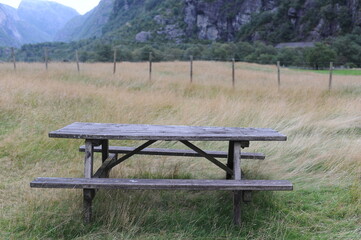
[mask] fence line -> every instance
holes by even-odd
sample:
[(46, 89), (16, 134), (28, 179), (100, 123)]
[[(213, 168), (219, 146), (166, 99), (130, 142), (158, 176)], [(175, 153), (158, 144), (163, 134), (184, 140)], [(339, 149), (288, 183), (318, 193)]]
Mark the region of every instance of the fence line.
[[(231, 75), (232, 85), (233, 89), (235, 86), (236, 79), (235, 78), (236, 72), (235, 63), (237, 62), (235, 58), (230, 59), (232, 71)], [(281, 65), (282, 61), (277, 61), (276, 64), (277, 72), (277, 76), (278, 90), (282, 89), (281, 88)], [(331, 90), (332, 88), (333, 73), (334, 67), (334, 62), (329, 62), (329, 80), (328, 89)], [(154, 57), (152, 52), (149, 52), (149, 81), (152, 81), (153, 63)], [(195, 59), (192, 55), (189, 56), (190, 68), (190, 83), (193, 83), (194, 79), (193, 72), (194, 70), (193, 63)], [(48, 70), (48, 65), (49, 59), (48, 48), (44, 47), (44, 59), (46, 70)], [(113, 74), (117, 73), (116, 72), (117, 64), (117, 50), (115, 47), (114, 51), (113, 62)], [(14, 70), (16, 70), (16, 58), (14, 48), (11, 48), (11, 56), (14, 67)], [(78, 49), (75, 52), (75, 58), (77, 66), (77, 71), (80, 72), (79, 59)], [(217, 61), (220, 59), (209, 59), (209, 60), (213, 61)], [(230, 61), (225, 61), (228, 62)]]

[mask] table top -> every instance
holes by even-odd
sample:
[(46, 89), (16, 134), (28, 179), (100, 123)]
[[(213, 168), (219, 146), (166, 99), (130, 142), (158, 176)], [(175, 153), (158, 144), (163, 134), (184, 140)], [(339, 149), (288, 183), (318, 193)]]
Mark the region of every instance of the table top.
[(198, 141), (286, 141), (287, 137), (272, 129), (266, 128), (246, 128), (224, 127), (210, 127), (192, 126), (170, 125), (154, 125), (132, 124), (90, 123), (76, 122), (63, 128), (49, 133), (49, 137), (56, 138), (90, 139), (98, 140), (98, 139), (121, 140), (164, 140), (177, 141), (181, 140)]

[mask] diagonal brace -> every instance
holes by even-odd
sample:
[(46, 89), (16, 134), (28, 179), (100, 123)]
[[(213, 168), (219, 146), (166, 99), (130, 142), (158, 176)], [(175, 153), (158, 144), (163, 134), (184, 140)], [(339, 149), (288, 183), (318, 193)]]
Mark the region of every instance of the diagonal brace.
[(179, 141), (181, 142), (185, 145), (199, 154), (213, 163), (219, 167), (227, 172), (228, 174), (233, 175), (233, 170), (232, 170), (224, 164), (213, 157), (205, 152), (201, 149), (196, 146), (188, 141), (183, 140)]
[(131, 152), (130, 152), (127, 154), (116, 160), (112, 161), (107, 165), (106, 169), (108, 170), (112, 168), (117, 165), (126, 160), (132, 156), (138, 153), (145, 148), (146, 148), (155, 142), (157, 141), (155, 140), (150, 140), (140, 146), (136, 148)]
[(99, 178), (104, 176), (104, 175), (107, 171), (108, 166), (111, 162), (116, 160), (116, 158), (117, 154), (109, 154), (109, 157), (105, 160), (101, 166), (96, 172), (93, 176), (93, 178)]

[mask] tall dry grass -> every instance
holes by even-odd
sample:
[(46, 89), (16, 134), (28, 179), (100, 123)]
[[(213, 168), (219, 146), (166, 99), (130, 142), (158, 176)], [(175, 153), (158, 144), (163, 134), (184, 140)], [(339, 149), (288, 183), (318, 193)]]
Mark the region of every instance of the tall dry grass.
[[(277, 88), (276, 67), (241, 63), (236, 64), (236, 87), (232, 88), (230, 63), (214, 62), (194, 62), (193, 84), (189, 84), (189, 63), (185, 62), (154, 63), (152, 81), (148, 82), (148, 63), (120, 63), (116, 74), (112, 75), (112, 65), (104, 63), (81, 64), (81, 73), (76, 72), (76, 65), (72, 63), (51, 63), (47, 72), (43, 64), (33, 63), (19, 63), (15, 72), (10, 64), (0, 64), (0, 120), (0, 162), (0, 204), (3, 218), (11, 221), (18, 213), (18, 209), (35, 207), (40, 195), (43, 202), (58, 202), (60, 198), (76, 199), (73, 191), (45, 191), (30, 189), (28, 184), (35, 176), (82, 177), (82, 155), (76, 150), (83, 142), (76, 140), (48, 139), (47, 133), (76, 121), (87, 122), (191, 125), (273, 128), (288, 136), (288, 142), (252, 142), (248, 151), (263, 152), (267, 156), (265, 161), (242, 161), (249, 177), (275, 179), (290, 179), (295, 183), (296, 189), (318, 189), (325, 185), (355, 188), (356, 201), (360, 201), (359, 193), (361, 152), (361, 87), (360, 76), (334, 76), (333, 90), (328, 92), (328, 75), (282, 69), (281, 90)], [(185, 176), (197, 178), (221, 178), (225, 174), (206, 160), (163, 157), (156, 158), (136, 157), (113, 171), (112, 176), (120, 177), (139, 176)], [(227, 150), (227, 142), (198, 142), (199, 147), (214, 150)], [(162, 142), (156, 146), (169, 147), (184, 147), (176, 143)], [(125, 221), (134, 221), (128, 213), (123, 215)], [(137, 145), (134, 141), (113, 144)]]

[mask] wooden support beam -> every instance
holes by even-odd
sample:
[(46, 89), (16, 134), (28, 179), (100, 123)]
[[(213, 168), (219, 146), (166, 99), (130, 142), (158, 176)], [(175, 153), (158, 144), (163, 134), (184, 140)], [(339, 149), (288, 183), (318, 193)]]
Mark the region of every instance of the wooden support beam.
[(107, 178), (109, 177), (109, 173), (108, 166), (111, 162), (116, 160), (116, 154), (109, 154), (108, 158), (107, 158), (96, 172), (93, 177), (94, 178)]
[[(93, 151), (94, 148), (92, 140), (86, 140), (85, 143), (85, 150), (84, 171), (84, 177), (88, 179), (92, 178), (93, 174), (93, 162), (94, 158)], [(95, 190), (93, 189), (84, 189), (83, 192), (83, 201), (84, 221), (86, 223), (90, 223), (92, 218), (92, 201), (95, 195)]]
[(332, 84), (333, 70), (333, 62), (330, 62), (329, 75), (329, 92), (332, 88)]
[(190, 83), (194, 82), (193, 81), (193, 57), (191, 54), (190, 59)]
[[(191, 157), (203, 157), (198, 153), (190, 149), (178, 149), (158, 148), (146, 148), (141, 151), (137, 154), (144, 155), (176, 156)], [(111, 153), (126, 154), (130, 152), (134, 151), (135, 147), (115, 146), (109, 146), (109, 152)], [(265, 160), (265, 155), (261, 153), (249, 152), (241, 152), (241, 159)], [(205, 152), (215, 158), (228, 158), (229, 153), (222, 151), (209, 151), (205, 151)], [(102, 152), (102, 147), (94, 147), (94, 152)], [(84, 152), (85, 147), (84, 145), (79, 148), (79, 152)], [(231, 161), (233, 167), (233, 157)]]
[[(229, 141), (228, 152), (227, 163), (227, 167), (229, 167), (232, 171), (233, 169), (233, 159), (234, 147), (234, 143), (233, 141)], [(226, 175), (226, 179), (232, 179), (233, 175), (227, 173)]]
[(202, 156), (210, 161), (219, 167), (224, 170), (229, 174), (233, 174), (233, 171), (228, 167), (210, 155), (193, 144), (188, 141), (183, 140), (179, 142), (181, 142), (185, 145), (198, 153)]
[(48, 69), (48, 49), (46, 46), (44, 49), (44, 58), (46, 69), (47, 71)]
[(145, 148), (149, 146), (155, 142), (157, 141), (155, 140), (150, 140), (138, 147), (133, 151), (125, 155), (117, 160), (113, 161), (110, 162), (107, 168), (107, 170), (109, 170), (115, 166), (126, 160), (132, 156), (138, 153)]
[(76, 56), (77, 70), (79, 73), (80, 71), (79, 58), (78, 51), (77, 49), (75, 53)]
[(235, 60), (233, 57), (232, 62), (232, 86), (234, 89), (235, 85)]
[[(234, 142), (233, 145), (233, 179), (236, 180), (241, 180), (242, 176), (241, 174), (240, 161), (241, 143), (239, 142)], [(239, 226), (241, 226), (241, 209), (242, 191), (234, 191), (233, 206), (234, 204), (233, 213), (234, 211), (233, 220), (234, 225)]]
[(11, 51), (12, 58), (14, 70), (16, 70), (16, 60), (14, 48), (12, 46)]

